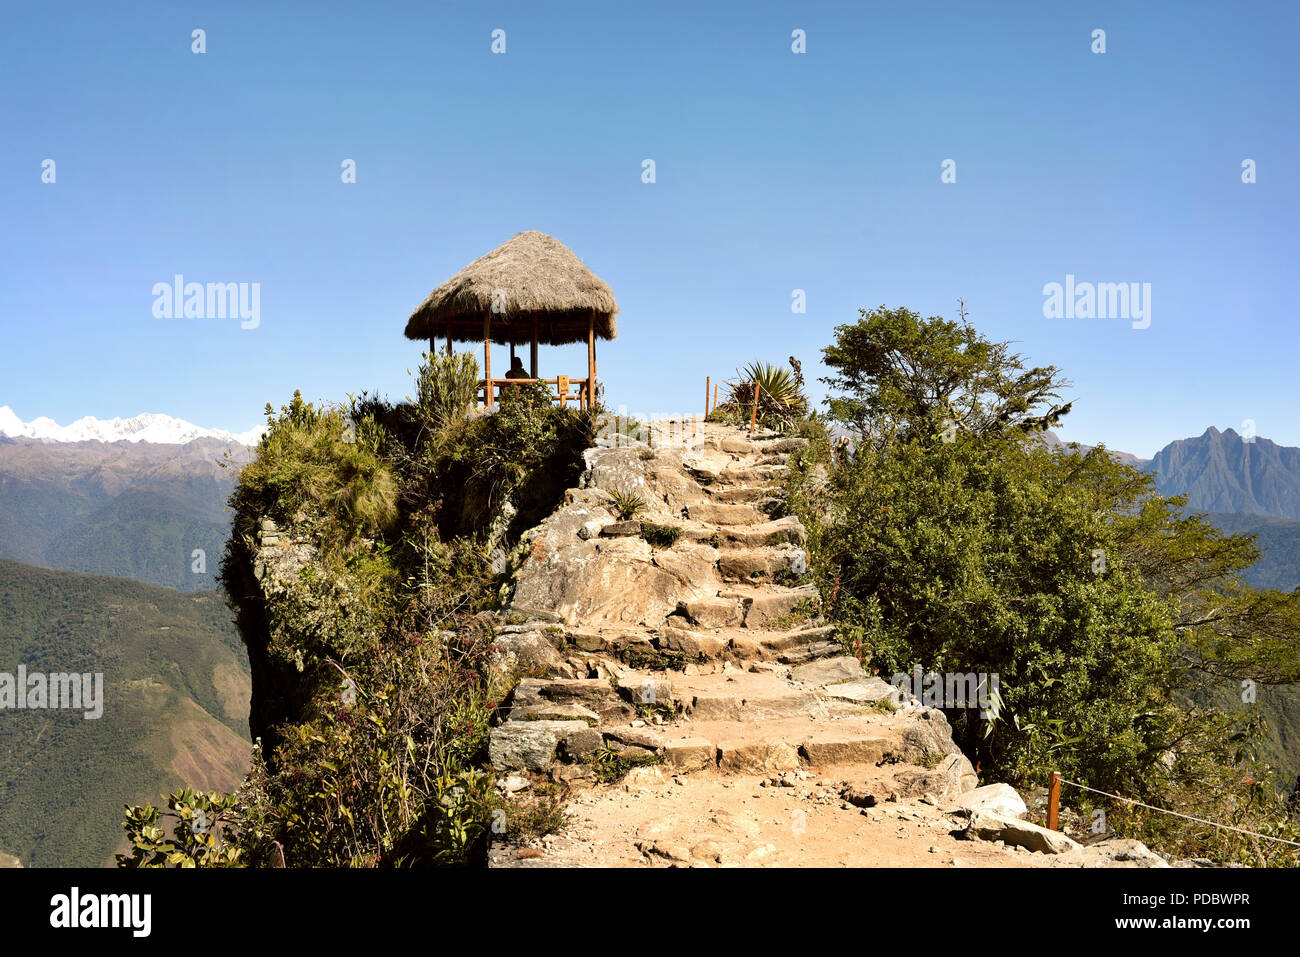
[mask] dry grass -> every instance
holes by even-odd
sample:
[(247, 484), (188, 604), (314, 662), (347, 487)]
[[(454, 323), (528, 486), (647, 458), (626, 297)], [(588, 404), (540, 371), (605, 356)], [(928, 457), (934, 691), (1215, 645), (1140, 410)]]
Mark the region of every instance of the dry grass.
[[(553, 237), (535, 230), (523, 232), (473, 262), (431, 292), (410, 316), (404, 335), (415, 340), (450, 334), (456, 342), (482, 342), (484, 317), (492, 319), (495, 341), (510, 341), (513, 327), (515, 342), (530, 342), (535, 320), (538, 326), (538, 341), (549, 346), (586, 341), (589, 320), (594, 319), (596, 336), (608, 340), (615, 339), (618, 307), (611, 288), (587, 269), (573, 252)], [(492, 311), (500, 289), (504, 294), (505, 313)]]

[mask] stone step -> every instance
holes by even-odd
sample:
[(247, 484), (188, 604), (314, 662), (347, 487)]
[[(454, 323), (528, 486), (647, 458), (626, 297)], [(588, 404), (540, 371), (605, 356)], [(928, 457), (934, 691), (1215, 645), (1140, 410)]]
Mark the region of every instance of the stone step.
[[(753, 629), (768, 629), (775, 622), (794, 613), (796, 608), (803, 607), (811, 614), (820, 600), (820, 592), (814, 584), (793, 588), (784, 588), (777, 586), (770, 586), (749, 597), (744, 620), (745, 627)], [(722, 595), (733, 594), (743, 598), (743, 592), (729, 593), (723, 591)], [(752, 590), (752, 586), (739, 586), (747, 588)]]
[(706, 676), (684, 676), (674, 681), (674, 694), (681, 707), (682, 716), (685, 722), (726, 720), (731, 721), (753, 721), (811, 714), (820, 707), (821, 697), (815, 689), (799, 687), (773, 673), (736, 671)]
[(685, 510), (687, 519), (697, 522), (721, 526), (744, 526), (757, 524), (768, 520), (768, 516), (750, 504), (733, 504), (704, 501), (687, 505)]
[[(923, 748), (909, 742), (908, 725), (921, 722), (889, 715), (874, 713), (833, 717), (794, 715), (757, 721), (735, 720), (707, 720), (686, 722), (665, 733), (662, 761), (679, 771), (715, 769), (725, 774), (755, 774), (804, 769), (818, 770), (845, 765), (876, 765), (891, 754), (902, 760), (921, 760)], [(714, 751), (714, 761), (708, 764), (706, 756), (711, 745)], [(688, 752), (695, 760), (685, 760)]]
[(679, 603), (676, 615), (687, 619), (687, 624), (694, 627), (720, 629), (739, 627), (768, 630), (771, 624), (792, 613), (795, 608), (803, 605), (811, 610), (820, 597), (815, 584), (792, 588), (772, 584), (763, 588), (745, 584), (737, 584), (712, 596), (704, 596)]
[(740, 599), (714, 596), (692, 599), (679, 603), (678, 614), (687, 618), (692, 625), (705, 628), (723, 628), (743, 626), (746, 614), (746, 602)]
[(668, 626), (663, 629), (658, 637), (658, 647), (662, 650), (678, 653), (684, 656), (684, 661), (699, 662), (721, 659), (731, 645), (731, 638), (724, 634), (718, 634), (695, 630), (691, 628)]
[(681, 678), (670, 691), (666, 682), (646, 677), (644, 689), (637, 689), (638, 675), (623, 675), (619, 689), (670, 697), (681, 709), (680, 718), (657, 726), (641, 720), (606, 723), (595, 729), (585, 720), (512, 720), (490, 731), (489, 756), (497, 769), (543, 771), (558, 762), (575, 764), (589, 760), (602, 748), (654, 756), (673, 773), (714, 770), (738, 774), (857, 765), (877, 765), (886, 760), (930, 769), (936, 756), (954, 760), (954, 768), (944, 771), (974, 780), (973, 770), (952, 744), (951, 733), (941, 713), (931, 709), (907, 712), (880, 711), (871, 706), (872, 698), (840, 696), (835, 692), (871, 682), (889, 688), (877, 679), (863, 679), (816, 689), (798, 687), (776, 674), (734, 671), (720, 675)]
[(795, 516), (787, 516), (779, 519), (763, 521), (752, 525), (732, 526), (712, 526), (689, 520), (682, 523), (684, 539), (690, 541), (710, 544), (721, 549), (749, 549), (786, 543), (801, 544), (806, 540), (806, 530)]
[(773, 659), (783, 664), (800, 664), (825, 657), (842, 655), (843, 649), (841, 643), (835, 638), (836, 630), (832, 624), (781, 632), (766, 632), (754, 631), (755, 636), (746, 646), (736, 649), (742, 654), (753, 651), (755, 657)]
[(510, 721), (490, 731), (488, 750), (491, 764), (499, 770), (544, 770), (562, 756), (574, 759), (590, 753), (599, 747), (602, 740), (601, 732), (583, 721), (546, 720)]
[(793, 436), (766, 436), (757, 438), (755, 443), (763, 452), (789, 453), (808, 446), (809, 440), (801, 437)]
[(518, 704), (510, 710), (509, 720), (513, 722), (546, 720), (547, 721), (582, 721), (593, 727), (601, 723), (600, 714), (584, 705), (568, 702), (569, 703)]
[(736, 455), (752, 455), (758, 452), (759, 446), (747, 438), (735, 437), (722, 437), (717, 439), (706, 439), (704, 443), (706, 447), (711, 446)]
[(774, 496), (772, 492), (780, 490), (763, 485), (749, 486), (710, 486), (705, 488), (706, 493), (714, 501), (722, 503), (743, 503), (752, 504), (764, 511), (763, 504), (770, 502), (774, 503), (779, 501), (778, 497)]
[(782, 479), (788, 470), (788, 466), (772, 464), (768, 465), (747, 465), (737, 464), (721, 469), (717, 474), (716, 479), (727, 485), (741, 485), (765, 483), (769, 483)]
[(770, 582), (784, 575), (803, 575), (807, 570), (807, 552), (793, 544), (785, 547), (765, 549), (728, 549), (721, 552), (718, 561), (718, 571), (724, 581), (757, 583)]
[(780, 652), (776, 656), (776, 660), (785, 664), (795, 664), (838, 655), (843, 649), (842, 644), (836, 640), (828, 640), (824, 641), (813, 642), (795, 649)]
[(524, 678), (516, 688), (512, 704), (514, 708), (523, 708), (564, 704), (579, 704), (598, 714), (602, 723), (630, 720), (636, 716), (636, 708), (622, 697), (611, 683), (604, 679), (552, 679)]

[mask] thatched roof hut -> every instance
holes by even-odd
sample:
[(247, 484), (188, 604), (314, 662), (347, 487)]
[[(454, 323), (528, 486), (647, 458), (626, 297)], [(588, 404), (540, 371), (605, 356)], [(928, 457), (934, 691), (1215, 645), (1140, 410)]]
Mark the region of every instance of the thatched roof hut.
[(410, 316), (405, 331), (406, 338), (420, 340), (449, 338), (460, 343), (482, 341), (485, 319), (490, 319), (498, 341), (530, 342), (534, 335), (542, 345), (559, 345), (587, 341), (590, 324), (599, 339), (615, 339), (617, 306), (611, 287), (592, 273), (570, 249), (548, 234), (533, 230), (522, 232), (473, 262), (431, 292)]
[[(586, 268), (570, 249), (551, 236), (538, 231), (524, 231), (473, 262), (431, 292), (409, 317), (404, 334), (410, 339), (429, 340), (431, 352), (436, 350), (437, 339), (445, 339), (449, 353), (453, 342), (484, 342), (484, 379), (481, 383), (485, 405), (492, 405), (495, 388), (507, 380), (493, 378), (491, 368), (491, 341), (510, 342), (513, 357), (515, 343), (531, 343), (531, 379), (556, 384), (556, 398), (566, 402), (570, 385), (578, 387), (577, 400), (587, 408), (596, 396), (595, 339), (615, 339), (618, 307), (610, 287)], [(559, 345), (587, 342), (588, 372), (585, 380), (564, 376), (538, 380), (537, 345)]]

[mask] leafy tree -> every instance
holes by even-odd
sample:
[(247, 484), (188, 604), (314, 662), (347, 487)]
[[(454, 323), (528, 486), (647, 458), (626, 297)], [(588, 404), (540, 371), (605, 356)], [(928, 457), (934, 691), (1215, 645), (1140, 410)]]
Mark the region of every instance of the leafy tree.
[(829, 399), (830, 416), (848, 426), (861, 441), (884, 443), (912, 435), (950, 433), (954, 427), (968, 434), (987, 435), (1014, 430), (1033, 432), (1053, 427), (1070, 409), (1070, 404), (1058, 405), (1059, 390), (1069, 385), (1053, 366), (1026, 367), (1022, 356), (1010, 351), (1010, 343), (988, 341), (967, 322), (963, 306), (958, 322), (935, 317), (924, 319), (912, 310), (879, 308), (861, 311), (858, 323), (836, 327), (835, 342), (823, 351), (824, 362), (836, 373), (822, 380), (841, 393)]
[[(959, 742), (987, 775), (1020, 783), (1040, 783), (1051, 769), (1081, 783), (1218, 820), (1248, 820), (1253, 829), (1295, 829), (1254, 754), (1258, 715), (1193, 705), (1209, 680), (1225, 677), (1279, 683), (1300, 678), (1300, 596), (1255, 591), (1237, 577), (1257, 554), (1249, 537), (1223, 535), (1198, 516), (1183, 516), (1181, 500), (1157, 496), (1150, 475), (1116, 461), (1105, 450), (1051, 449), (1036, 436), (1070, 410), (1056, 401), (1064, 381), (1053, 367), (1029, 367), (1003, 343), (989, 342), (967, 324), (881, 308), (840, 329), (824, 357), (833, 370), (830, 411), (859, 441), (838, 456), (806, 456), (791, 478), (791, 503), (809, 527), (812, 559), (828, 609), (853, 649), (888, 678), (898, 671), (998, 675), (999, 696), (988, 711), (948, 708)], [(1111, 820), (1193, 852), (1247, 853), (1255, 863), (1278, 851), (1219, 847), (1217, 834), (1180, 835), (1166, 819), (1150, 820), (1117, 808)]]

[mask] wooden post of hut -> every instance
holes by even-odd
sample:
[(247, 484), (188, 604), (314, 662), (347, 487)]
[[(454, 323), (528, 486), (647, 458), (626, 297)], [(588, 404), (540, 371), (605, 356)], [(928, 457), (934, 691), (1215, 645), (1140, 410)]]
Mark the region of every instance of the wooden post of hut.
[(587, 344), (588, 348), (588, 366), (585, 408), (591, 408), (594, 404), (595, 397), (596, 367), (594, 314), (588, 320)]
[[(496, 330), (497, 341), (510, 342), (512, 361), (516, 344), (530, 338), (530, 378), (558, 387), (554, 399), (559, 400), (559, 376), (541, 379), (538, 364), (538, 344), (559, 345), (586, 342), (588, 370), (578, 396), (582, 408), (594, 407), (597, 381), (596, 338), (615, 339), (618, 307), (610, 287), (587, 269), (573, 252), (549, 235), (527, 230), (471, 263), (432, 292), (409, 317), (406, 329), (407, 338), (432, 340), (435, 335), (446, 331), (449, 353), (452, 341), (483, 343), (484, 355), (481, 388), (485, 405), (492, 405), (499, 380), (492, 378), (491, 362), (492, 324), (506, 328)], [(504, 292), (506, 311), (494, 314), (492, 308)]]
[(534, 379), (538, 379), (538, 348), (539, 322), (535, 318), (532, 323), (532, 333), (530, 353), (530, 377)]
[(493, 384), (491, 368), (491, 321), (489, 315), (485, 315), (483, 321), (484, 353), (485, 357), (484, 366), (484, 385), (485, 407), (491, 407), (493, 403)]

